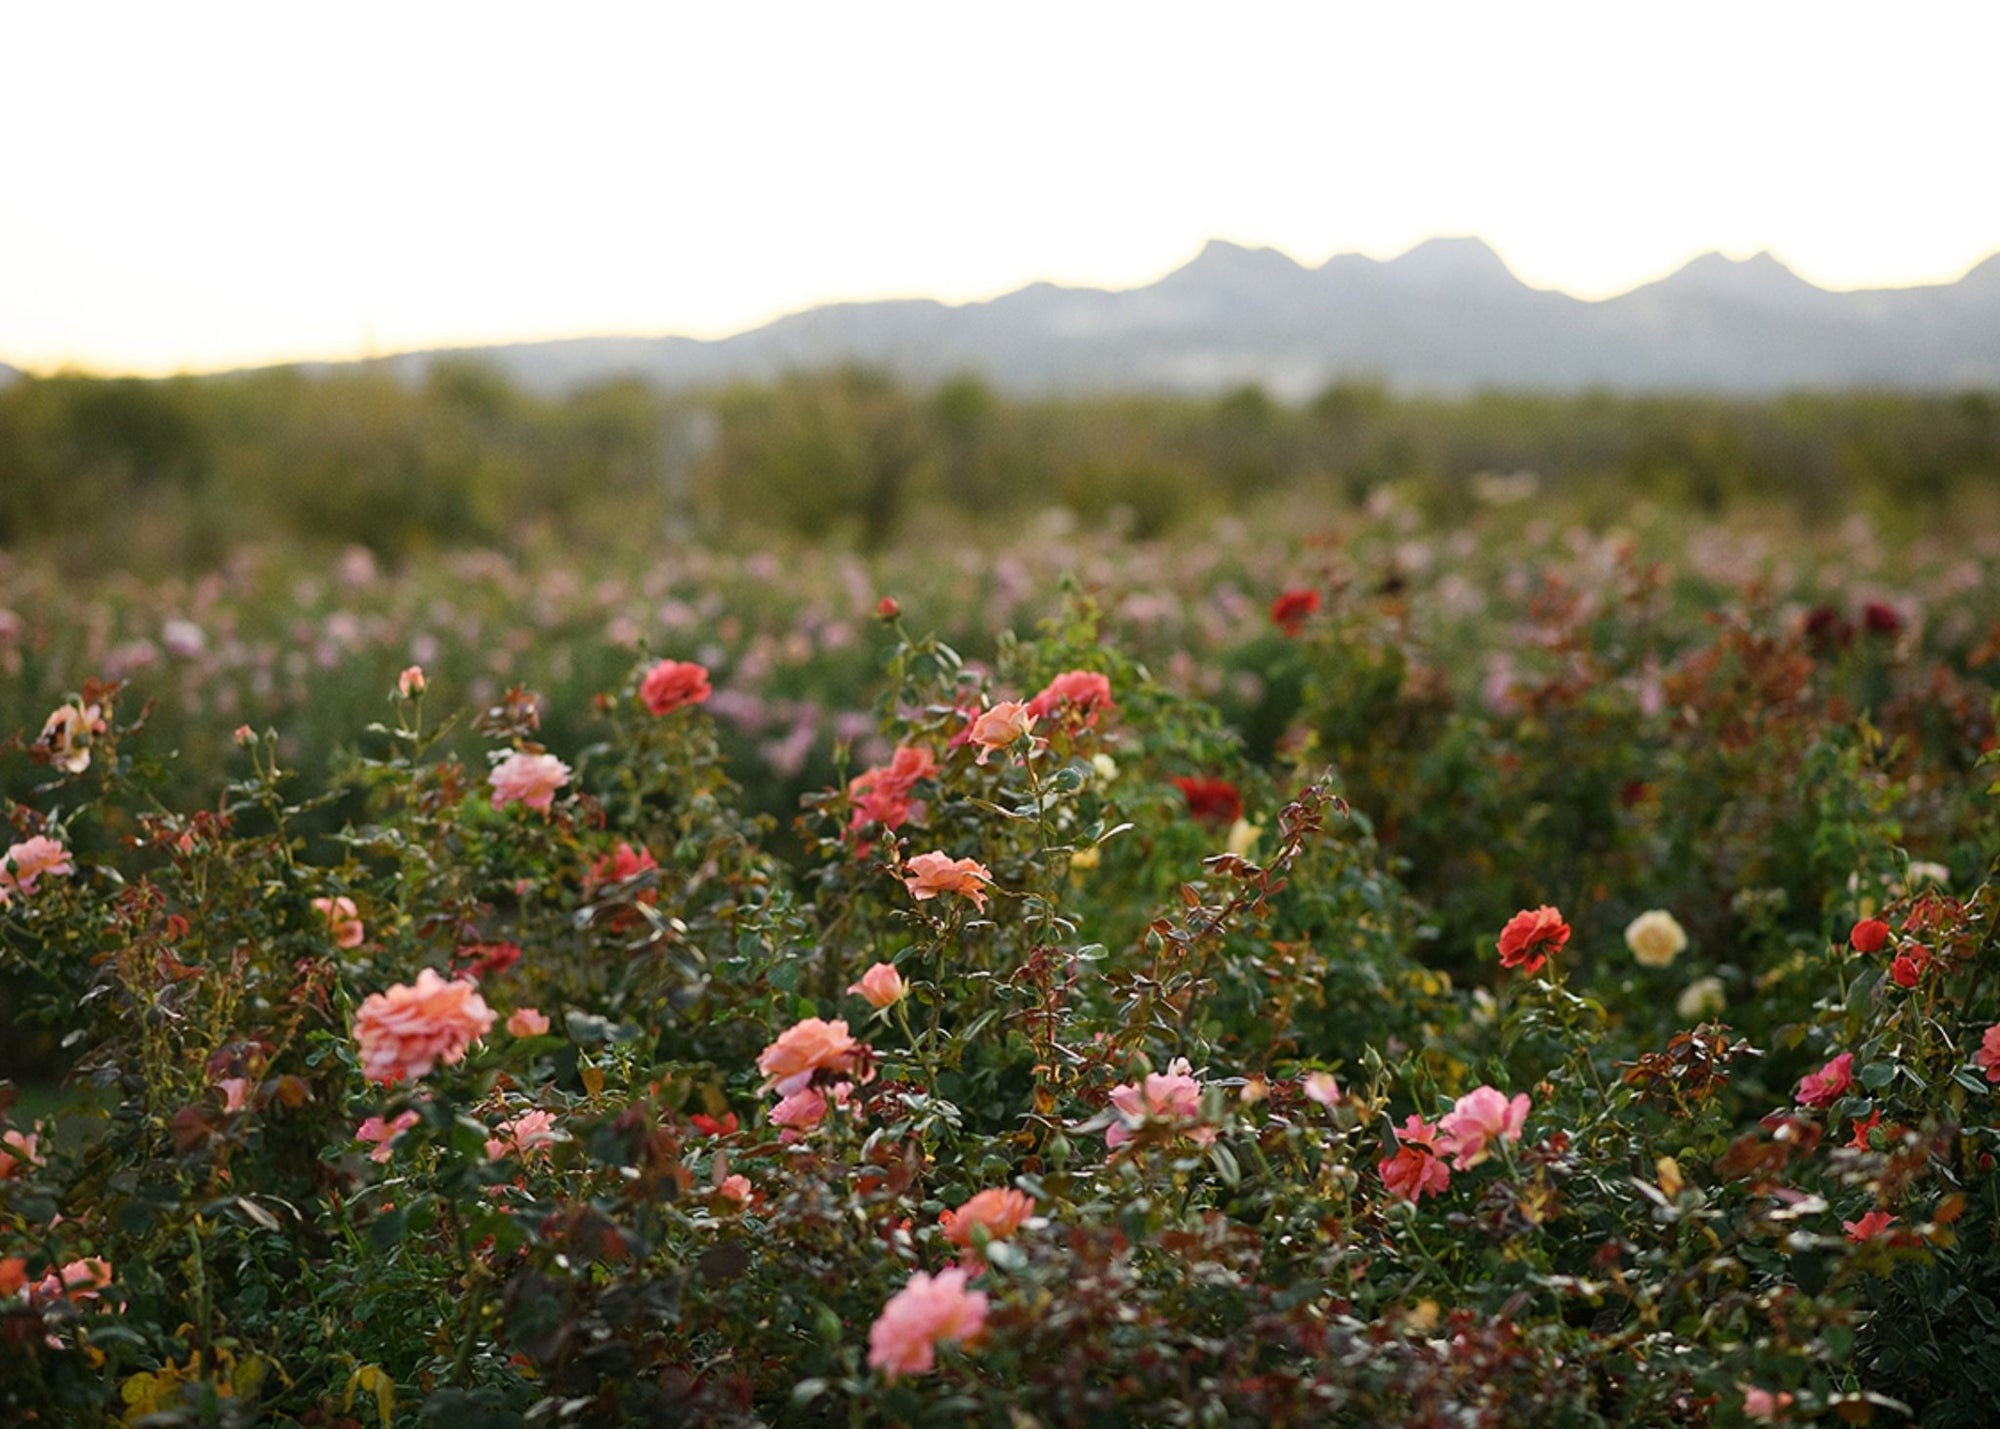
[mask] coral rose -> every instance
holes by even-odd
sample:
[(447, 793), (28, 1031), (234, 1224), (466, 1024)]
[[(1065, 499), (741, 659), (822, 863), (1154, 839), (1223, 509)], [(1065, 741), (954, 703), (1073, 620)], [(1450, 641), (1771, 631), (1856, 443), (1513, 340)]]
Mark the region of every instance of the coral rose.
[(846, 1073), (852, 1070), (860, 1045), (850, 1034), (845, 1020), (825, 1021), (815, 1017), (803, 1019), (784, 1032), (760, 1054), (756, 1066), (783, 1097), (804, 1089), (818, 1072)]
[(1571, 936), (1571, 929), (1557, 908), (1551, 905), (1543, 905), (1535, 909), (1520, 911), (1505, 925), (1497, 943), (1502, 966), (1520, 969), (1529, 974), (1540, 971), (1550, 955), (1559, 952)]
[(9, 1129), (0, 1134), (0, 1181), (12, 1179), (28, 1167), (45, 1165), (45, 1161), (38, 1151), (38, 1134), (25, 1133), (15, 1129)]
[(1796, 1096), (1799, 1105), (1819, 1109), (1829, 1107), (1848, 1091), (1853, 1082), (1852, 1069), (1853, 1053), (1845, 1052), (1830, 1060), (1819, 1070), (1802, 1078)]
[(496, 1136), (485, 1140), (485, 1150), (488, 1161), (497, 1161), (512, 1153), (524, 1156), (552, 1145), (564, 1138), (556, 1128), (553, 1113), (537, 1108), (500, 1125)]
[(1396, 1132), (1397, 1148), (1393, 1154), (1378, 1163), (1378, 1172), (1387, 1188), (1394, 1194), (1406, 1200), (1419, 1201), (1425, 1195), (1439, 1195), (1449, 1187), (1450, 1170), (1437, 1154), (1439, 1127), (1424, 1122), (1419, 1114), (1412, 1113)]
[(981, 747), (975, 763), (984, 765), (992, 752), (1008, 748), (1029, 733), (1036, 719), (1025, 703), (1009, 701), (999, 703), (972, 718), (967, 730), (969, 741)]
[(641, 681), (638, 693), (641, 700), (654, 715), (663, 715), (680, 707), (706, 702), (712, 693), (707, 669), (698, 663), (662, 660), (650, 668)]
[(936, 761), (926, 748), (908, 746), (897, 747), (890, 764), (865, 770), (849, 781), (848, 790), (851, 805), (850, 828), (858, 829), (872, 822), (892, 831), (911, 819), (923, 817), (924, 805), (909, 798), (914, 787), (920, 780), (934, 776), (937, 770)]
[(1662, 968), (1669, 966), (1688, 944), (1686, 932), (1670, 912), (1655, 909), (1642, 913), (1626, 926), (1624, 938), (1636, 962), (1645, 967)]
[(878, 962), (869, 968), (858, 981), (847, 988), (848, 993), (861, 995), (875, 1009), (887, 1008), (902, 1000), (908, 993), (907, 984), (895, 967), (885, 962)]
[(356, 1140), (374, 1145), (368, 1157), (377, 1164), (385, 1164), (391, 1159), (393, 1142), (404, 1131), (416, 1125), (420, 1116), (415, 1110), (407, 1110), (388, 1122), (378, 1115), (367, 1118), (357, 1127)]
[(460, 1061), (471, 1043), (489, 1032), (495, 1018), (471, 980), (445, 981), (433, 969), (423, 969), (414, 985), (394, 984), (387, 992), (372, 994), (361, 1004), (353, 1029), (366, 1079), (383, 1083), (427, 1075), (439, 1061), (449, 1065)]
[(1010, 1237), (1034, 1212), (1034, 1202), (1029, 1196), (1015, 1189), (988, 1189), (976, 1193), (955, 1211), (947, 1210), (940, 1214), (940, 1223), (947, 1239), (961, 1248), (976, 1249), (976, 1236), (982, 1232), (987, 1241)]
[(1109, 711), (1115, 708), (1109, 678), (1100, 673), (1077, 670), (1060, 674), (1026, 704), (1026, 712), (1037, 721), (1059, 711), (1087, 726), (1094, 727), (1098, 711)]
[(927, 1373), (935, 1366), (935, 1345), (942, 1343), (965, 1343), (976, 1337), (984, 1327), (988, 1299), (983, 1293), (967, 1290), (968, 1271), (952, 1267), (934, 1277), (920, 1271), (887, 1303), (870, 1330), (868, 1363), (891, 1382), (902, 1375)]
[(986, 905), (986, 889), (992, 882), (991, 873), (985, 866), (970, 858), (954, 860), (941, 851), (934, 851), (908, 859), (903, 879), (911, 894), (920, 901), (930, 900), (944, 894), (954, 893), (970, 899), (982, 913)]
[(508, 1018), (505, 1025), (510, 1035), (518, 1038), (545, 1035), (550, 1029), (550, 1018), (532, 1007), (517, 1008)]
[(1974, 1060), (1983, 1072), (1989, 1082), (2000, 1083), (2000, 1022), (1984, 1030), (1979, 1051), (1974, 1055)]
[(1882, 1236), (1896, 1220), (1895, 1216), (1877, 1208), (1868, 1212), (1858, 1221), (1843, 1221), (1843, 1230), (1850, 1241), (1860, 1243)]
[(556, 792), (569, 781), (571, 769), (554, 755), (515, 751), (492, 770), (487, 779), (493, 788), (492, 807), (498, 810), (513, 801), (545, 813), (550, 809)]
[(365, 927), (358, 915), (357, 906), (351, 898), (344, 896), (314, 898), (310, 905), (325, 918), (336, 945), (344, 949), (357, 948), (365, 939)]

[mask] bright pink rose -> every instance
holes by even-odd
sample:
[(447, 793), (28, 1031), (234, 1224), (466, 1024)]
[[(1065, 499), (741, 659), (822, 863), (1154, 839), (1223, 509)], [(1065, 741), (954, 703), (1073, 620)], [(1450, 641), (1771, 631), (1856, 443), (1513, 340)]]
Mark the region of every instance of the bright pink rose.
[(549, 1031), (551, 1023), (548, 1017), (534, 1008), (519, 1008), (510, 1014), (505, 1024), (508, 1034), (518, 1038), (544, 1035)]
[(493, 786), (492, 807), (499, 810), (509, 803), (518, 802), (531, 809), (547, 812), (551, 807), (556, 791), (568, 782), (571, 772), (569, 767), (553, 755), (515, 751), (491, 771), (487, 781)]
[(0, 888), (9, 888), (25, 895), (35, 894), (38, 880), (43, 876), (61, 876), (74, 874), (74, 867), (67, 849), (58, 841), (41, 834), (11, 845), (0, 858)]
[(1109, 711), (1115, 708), (1109, 678), (1100, 673), (1077, 670), (1059, 674), (1025, 706), (1027, 714), (1037, 721), (1059, 711), (1086, 726), (1094, 727), (1098, 711)]
[(358, 1011), (354, 1029), (365, 1078), (384, 1083), (427, 1075), (440, 1060), (448, 1065), (461, 1061), (469, 1044), (488, 1033), (495, 1018), (471, 980), (444, 981), (433, 969), (422, 969), (415, 986), (395, 984), (385, 993), (370, 994)]
[(895, 967), (887, 962), (878, 962), (870, 967), (857, 982), (847, 988), (848, 993), (861, 995), (872, 1007), (879, 1009), (886, 1008), (903, 999), (908, 993), (907, 984)]
[(1796, 1098), (1798, 1105), (1819, 1109), (1829, 1107), (1848, 1091), (1853, 1082), (1852, 1069), (1853, 1053), (1842, 1053), (1829, 1061), (1818, 1071), (1801, 1078)]
[(986, 905), (986, 889), (992, 882), (991, 873), (985, 866), (970, 858), (954, 860), (940, 850), (914, 856), (906, 862), (904, 880), (911, 894), (920, 901), (930, 900), (944, 894), (958, 894), (971, 900), (982, 913)]
[(683, 706), (702, 703), (709, 699), (712, 692), (707, 669), (697, 663), (662, 660), (648, 670), (639, 687), (639, 697), (653, 715), (663, 715)]
[(357, 948), (365, 939), (365, 927), (358, 915), (357, 906), (351, 898), (345, 896), (313, 898), (311, 906), (325, 918), (336, 945), (344, 949)]
[(361, 1123), (356, 1132), (356, 1140), (373, 1144), (374, 1149), (369, 1153), (370, 1159), (384, 1165), (391, 1159), (393, 1141), (404, 1131), (417, 1124), (419, 1116), (415, 1110), (407, 1110), (388, 1122), (378, 1115), (369, 1117)]
[(940, 1343), (967, 1343), (984, 1329), (988, 1299), (983, 1293), (967, 1290), (968, 1271), (952, 1267), (933, 1277), (921, 1271), (913, 1274), (906, 1286), (888, 1302), (870, 1330), (869, 1364), (891, 1382), (901, 1375), (927, 1373), (935, 1366), (935, 1346)]
[(1008, 701), (999, 703), (973, 717), (967, 729), (969, 740), (981, 747), (975, 763), (984, 765), (991, 753), (1008, 748), (1029, 733), (1036, 719), (1023, 702)]
[[(1142, 1082), (1122, 1085), (1112, 1090), (1109, 1100), (1121, 1115), (1104, 1129), (1108, 1148), (1117, 1149), (1133, 1140), (1139, 1127), (1151, 1118), (1176, 1123), (1199, 1123), (1201, 1108), (1201, 1084), (1192, 1075), (1187, 1059), (1176, 1059), (1165, 1074), (1149, 1073)], [(1186, 1131), (1199, 1145), (1211, 1144), (1218, 1134), (1214, 1128), (1196, 1125)]]
[(1489, 1143), (1497, 1140), (1519, 1142), (1531, 1101), (1526, 1094), (1518, 1094), (1510, 1101), (1504, 1094), (1489, 1086), (1481, 1086), (1457, 1100), (1452, 1111), (1443, 1115), (1438, 1124), (1439, 1142), (1456, 1170), (1463, 1171), (1477, 1165), (1486, 1158)]
[(849, 1033), (846, 1020), (827, 1021), (807, 1017), (785, 1031), (759, 1055), (757, 1066), (773, 1087), (787, 1097), (807, 1087), (817, 1072), (845, 1073), (852, 1070), (860, 1045)]

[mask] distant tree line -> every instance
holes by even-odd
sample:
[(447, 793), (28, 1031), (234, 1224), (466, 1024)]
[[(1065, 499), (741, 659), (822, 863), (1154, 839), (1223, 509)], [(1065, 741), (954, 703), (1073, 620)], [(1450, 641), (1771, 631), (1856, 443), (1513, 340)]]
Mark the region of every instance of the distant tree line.
[[(788, 534), (873, 547), (948, 531), (970, 535), (1053, 505), (1140, 536), (1301, 494), (1352, 504), (1389, 485), (1445, 512), (1483, 492), (1532, 490), (1609, 517), (1642, 498), (1714, 515), (1746, 503), (1787, 508), (1813, 524), (1862, 508), (1904, 524), (1942, 524), (2000, 488), (2000, 394), (1819, 393), (1775, 398), (1488, 393), (1461, 398), (1398, 396), (1370, 383), (1336, 384), (1305, 405), (1281, 405), (1253, 386), (1216, 398), (1129, 396), (1015, 399), (962, 375), (924, 391), (854, 368), (699, 394), (664, 394), (624, 381), (554, 399), (528, 394), (484, 366), (444, 360), (412, 384), (383, 367), (169, 379), (25, 378), (0, 391), (0, 548), (42, 551), (81, 568), (109, 560), (128, 568), (198, 567), (246, 540), (365, 545), (391, 558), (524, 536), (612, 545), (684, 534), (731, 540)], [(1481, 481), (1532, 471), (1535, 483)]]

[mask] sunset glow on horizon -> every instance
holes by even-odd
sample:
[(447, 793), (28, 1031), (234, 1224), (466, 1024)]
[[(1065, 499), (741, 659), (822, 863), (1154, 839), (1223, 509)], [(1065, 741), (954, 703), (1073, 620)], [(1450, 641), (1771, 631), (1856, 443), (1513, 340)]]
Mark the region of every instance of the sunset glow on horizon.
[(901, 296), (980, 300), (1038, 280), (1121, 289), (1149, 282), (1191, 258), (1209, 237), (1278, 248), (1310, 266), (1350, 250), (1386, 259), (1433, 235), (1479, 234), (1530, 284), (1598, 298), (1659, 278), (1699, 253), (1768, 251), (1829, 289), (1949, 282), (2000, 246), (2000, 191), (1990, 183), (1989, 57), (2000, 43), (2000, 13), (1975, 5), (1913, 4), (1894, 13), (1829, 5), (1452, 6), (1378, 13), (1322, 5), (1256, 4), (1228, 12), (1177, 6), (1009, 7), (1002, 22), (921, 5), (705, 13), (606, 3), (566, 9), (359, 6), (128, 8), (120, 18), (47, 6), (0, 18), (0, 122), (13, 137), (0, 196), (0, 362), (148, 374), (586, 334), (721, 336), (821, 302)]

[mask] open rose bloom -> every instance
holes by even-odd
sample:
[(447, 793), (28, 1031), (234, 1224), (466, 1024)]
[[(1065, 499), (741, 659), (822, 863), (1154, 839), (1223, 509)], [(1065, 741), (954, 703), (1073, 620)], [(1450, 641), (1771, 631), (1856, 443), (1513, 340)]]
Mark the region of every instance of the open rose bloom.
[(1528, 974), (1539, 972), (1553, 954), (1560, 952), (1571, 936), (1571, 929), (1555, 906), (1544, 905), (1535, 909), (1518, 912), (1503, 928), (1498, 941), (1501, 966), (1518, 969)]
[(709, 699), (712, 692), (707, 669), (699, 664), (668, 659), (660, 661), (650, 668), (642, 679), (639, 688), (639, 698), (654, 715), (664, 715), (681, 707), (702, 703)]
[(1394, 1194), (1406, 1200), (1419, 1201), (1425, 1195), (1439, 1195), (1448, 1188), (1451, 1171), (1440, 1156), (1441, 1128), (1412, 1113), (1396, 1131), (1394, 1152), (1378, 1163), (1378, 1172), (1387, 1188)]
[(947, 894), (956, 894), (971, 900), (982, 913), (986, 906), (986, 890), (992, 883), (991, 873), (984, 865), (970, 858), (953, 859), (940, 850), (914, 856), (906, 862), (903, 879), (911, 894), (919, 901), (926, 901)]
[(440, 1062), (450, 1065), (461, 1061), (471, 1043), (487, 1034), (496, 1018), (470, 980), (445, 981), (433, 969), (425, 968), (414, 985), (394, 984), (387, 992), (372, 994), (361, 1005), (353, 1028), (365, 1078), (385, 1084), (426, 1075)]
[(1036, 719), (1025, 703), (1009, 701), (998, 703), (973, 717), (967, 731), (970, 741), (981, 748), (975, 762), (984, 766), (990, 754), (1010, 747), (1029, 733)]
[(32, 755), (69, 774), (83, 773), (89, 766), (94, 737), (105, 733), (106, 725), (99, 706), (68, 704), (60, 707), (50, 714), (31, 750)]
[(978, 1192), (955, 1211), (947, 1210), (940, 1214), (940, 1224), (948, 1240), (966, 1250), (973, 1251), (982, 1237), (988, 1241), (1004, 1239), (1012, 1235), (1034, 1212), (1034, 1201), (1024, 1193), (1011, 1189), (989, 1189)]
[(1511, 1099), (1490, 1086), (1482, 1086), (1457, 1100), (1453, 1110), (1440, 1118), (1438, 1125), (1438, 1145), (1451, 1157), (1454, 1168), (1463, 1171), (1478, 1165), (1487, 1157), (1489, 1145), (1497, 1142), (1514, 1143), (1520, 1141), (1531, 1099), (1525, 1094), (1518, 1094)]
[(1172, 1122), (1199, 1145), (1207, 1146), (1217, 1138), (1216, 1128), (1201, 1125), (1201, 1084), (1192, 1074), (1187, 1059), (1175, 1059), (1167, 1073), (1149, 1073), (1142, 1081), (1116, 1087), (1110, 1094), (1110, 1102), (1121, 1115), (1104, 1129), (1108, 1149), (1116, 1149), (1134, 1140), (1140, 1128), (1150, 1121)]
[(0, 902), (10, 891), (33, 896), (42, 877), (66, 876), (74, 874), (74, 865), (66, 848), (57, 840), (40, 834), (9, 846), (0, 857)]
[(545, 814), (551, 807), (555, 794), (569, 781), (571, 771), (569, 767), (553, 755), (515, 751), (493, 769), (487, 779), (492, 788), (492, 808), (499, 809), (514, 801)]
[(900, 1376), (927, 1373), (935, 1366), (935, 1347), (942, 1343), (964, 1344), (974, 1339), (984, 1327), (987, 1311), (987, 1296), (967, 1288), (968, 1272), (954, 1267), (933, 1276), (920, 1271), (888, 1302), (870, 1330), (868, 1363), (891, 1382)]
[(818, 1073), (845, 1074), (854, 1070), (862, 1046), (850, 1035), (846, 1020), (828, 1021), (807, 1017), (785, 1031), (759, 1055), (757, 1065), (771, 1086), (784, 1098), (806, 1089)]

